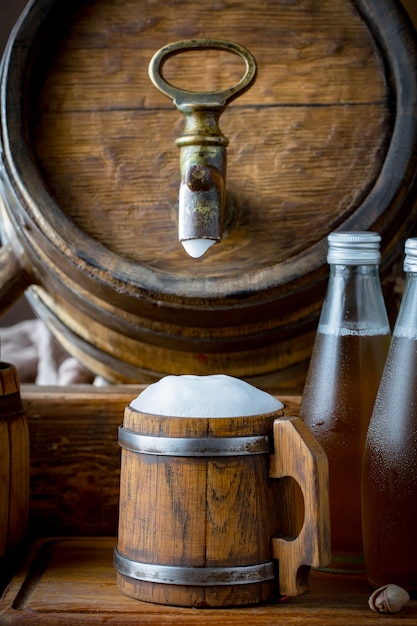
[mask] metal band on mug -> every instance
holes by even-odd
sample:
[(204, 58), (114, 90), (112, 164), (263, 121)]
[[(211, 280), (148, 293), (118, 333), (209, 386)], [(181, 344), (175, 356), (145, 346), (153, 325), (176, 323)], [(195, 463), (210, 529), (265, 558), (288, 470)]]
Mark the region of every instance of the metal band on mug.
[(227, 456), (270, 453), (270, 445), (268, 436), (218, 437), (205, 437), (191, 438), (165, 437), (142, 435), (120, 426), (118, 430), (118, 441), (120, 446), (131, 451), (147, 454), (177, 456)]
[(247, 566), (227, 567), (192, 567), (170, 566), (137, 562), (122, 556), (116, 547), (114, 554), (114, 567), (120, 573), (136, 580), (141, 580), (146, 582), (167, 584), (195, 586), (219, 586), (258, 583), (274, 579), (274, 562), (269, 562)]

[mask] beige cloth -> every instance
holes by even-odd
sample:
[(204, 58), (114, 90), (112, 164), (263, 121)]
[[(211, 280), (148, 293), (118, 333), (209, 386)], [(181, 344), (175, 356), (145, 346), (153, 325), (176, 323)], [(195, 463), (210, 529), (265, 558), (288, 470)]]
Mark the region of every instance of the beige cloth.
[(96, 383), (95, 376), (78, 363), (76, 359), (68, 355), (59, 345), (41, 320), (34, 319), (21, 322), (13, 326), (0, 328), (1, 354), (1, 361), (12, 363), (16, 367), (21, 383), (35, 383), (39, 385), (63, 385), (87, 383)]

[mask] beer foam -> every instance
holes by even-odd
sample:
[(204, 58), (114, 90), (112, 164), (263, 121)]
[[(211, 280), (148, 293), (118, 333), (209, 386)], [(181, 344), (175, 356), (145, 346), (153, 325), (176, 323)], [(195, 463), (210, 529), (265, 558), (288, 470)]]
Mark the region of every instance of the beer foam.
[(173, 376), (169, 375), (150, 385), (141, 392), (130, 404), (131, 408), (140, 412), (168, 416), (197, 417), (235, 417), (264, 414), (283, 409), (283, 404), (273, 396), (239, 379), (221, 374), (206, 376), (188, 375)]

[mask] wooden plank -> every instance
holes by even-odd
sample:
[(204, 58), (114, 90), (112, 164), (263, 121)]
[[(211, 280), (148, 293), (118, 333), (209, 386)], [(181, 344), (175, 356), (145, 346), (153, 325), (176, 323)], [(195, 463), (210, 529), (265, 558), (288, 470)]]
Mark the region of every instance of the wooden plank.
[(60, 534), (102, 534), (115, 534), (117, 526), (120, 459), (120, 451), (117, 441), (117, 428), (122, 423), (124, 407), (140, 392), (140, 387), (115, 389), (111, 387), (96, 388), (86, 385), (62, 388), (27, 386), (22, 386), (22, 398), (28, 419), (31, 455), (31, 489), (29, 530), (31, 537)]
[(375, 623), (381, 626), (398, 626), (415, 625), (417, 618), (417, 600), (413, 599), (399, 614), (386, 616), (372, 612), (366, 604), (371, 591), (364, 577), (360, 575), (340, 575), (313, 571), (309, 593), (295, 598), (286, 598), (273, 604), (227, 609), (202, 609), (170, 607), (133, 600), (120, 592), (116, 584), (116, 573), (112, 564), (113, 551), (116, 540), (111, 537), (98, 538), (66, 538), (46, 539), (36, 544), (26, 564), (9, 585), (0, 602), (0, 623), (4, 626), (11, 624), (15, 626), (37, 624), (44, 626), (61, 626), (111, 624), (115, 626), (125, 626), (136, 624), (195, 624), (200, 626), (213, 624), (235, 625), (249, 622), (255, 625), (267, 625), (280, 623), (288, 625), (308, 624), (314, 626), (363, 626)]

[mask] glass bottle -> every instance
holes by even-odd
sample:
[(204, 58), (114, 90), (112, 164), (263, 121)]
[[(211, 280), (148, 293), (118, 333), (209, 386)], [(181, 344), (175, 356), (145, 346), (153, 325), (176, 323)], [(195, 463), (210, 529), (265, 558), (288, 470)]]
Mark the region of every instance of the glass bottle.
[(329, 464), (329, 491), (331, 526), (332, 570), (364, 570), (361, 517), (361, 468), (367, 430), (390, 342), (390, 328), (380, 282), (378, 268), (380, 260), (380, 234), (373, 232), (334, 232), (329, 235), (327, 260), (330, 266), (330, 275), (302, 397), (300, 415), (327, 453)]
[(367, 434), (363, 466), (363, 526), (366, 569), (369, 581), (375, 588), (392, 582), (412, 592), (417, 592), (417, 237), (406, 240), (404, 268), (406, 275), (406, 284), (394, 330), (392, 340)]

